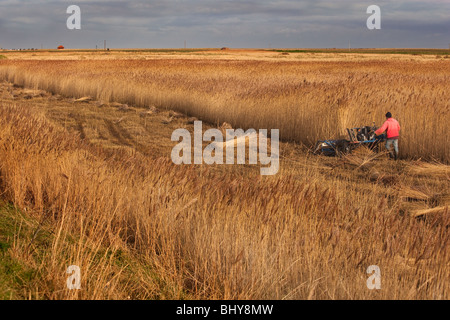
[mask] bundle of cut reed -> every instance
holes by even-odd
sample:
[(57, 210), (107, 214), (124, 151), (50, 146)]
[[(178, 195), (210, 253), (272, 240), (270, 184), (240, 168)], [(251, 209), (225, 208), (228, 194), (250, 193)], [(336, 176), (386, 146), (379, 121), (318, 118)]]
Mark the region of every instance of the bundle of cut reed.
[(439, 207), (434, 207), (436, 208), (418, 210), (412, 213), (416, 217), (433, 214), (448, 214), (448, 206), (441, 206)]

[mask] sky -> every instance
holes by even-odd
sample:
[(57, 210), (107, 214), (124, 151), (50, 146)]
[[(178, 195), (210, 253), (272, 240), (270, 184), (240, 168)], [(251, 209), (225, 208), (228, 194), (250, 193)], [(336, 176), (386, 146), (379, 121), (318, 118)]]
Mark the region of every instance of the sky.
[[(0, 47), (8, 49), (29, 48), (56, 48), (59, 44), (69, 48), (103, 48), (105, 39), (108, 48), (183, 48), (186, 42), (186, 48), (349, 48), (401, 48), (450, 48), (450, 0), (432, 0), (426, 1), (406, 0), (327, 0), (304, 1), (300, 0), (282, 0), (278, 1), (258, 0), (140, 0), (128, 1), (100, 0), (86, 1), (0, 0)], [(70, 15), (65, 12), (70, 5), (78, 5), (81, 10), (81, 30), (68, 30), (66, 23)], [(381, 8), (381, 30), (368, 30), (366, 23), (370, 15), (366, 11), (371, 4)]]

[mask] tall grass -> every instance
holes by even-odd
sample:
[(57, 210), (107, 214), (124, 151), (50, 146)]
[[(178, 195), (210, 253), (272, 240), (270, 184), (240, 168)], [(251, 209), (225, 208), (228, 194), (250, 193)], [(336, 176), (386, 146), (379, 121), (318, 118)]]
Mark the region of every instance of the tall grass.
[[(0, 106), (0, 188), (5, 198), (39, 218), (45, 219), (52, 226), (54, 237), (42, 258), (39, 273), (42, 277), (37, 289), (41, 297), (53, 299), (120, 299), (124, 298), (257, 299), (449, 299), (449, 216), (423, 221), (407, 215), (398, 215), (397, 207), (378, 195), (376, 187), (361, 194), (357, 185), (345, 186), (308, 171), (295, 175), (283, 170), (277, 177), (263, 178), (256, 174), (237, 175), (214, 172), (207, 168), (173, 165), (168, 158), (151, 159), (134, 152), (119, 151), (109, 153), (55, 127), (31, 112), (26, 104), (5, 103)], [(106, 247), (113, 255), (121, 250), (134, 254), (142, 266), (141, 272), (132, 279), (120, 276), (125, 266), (117, 268), (112, 257), (101, 249)], [(65, 287), (68, 265), (80, 265), (82, 272), (82, 291), (69, 291)], [(382, 271), (382, 291), (369, 291), (366, 286), (366, 268), (371, 265), (379, 265)], [(14, 247), (10, 249), (22, 255), (21, 248)]]
[(267, 61), (161, 59), (157, 60), (28, 61), (3, 61), (0, 65), (0, 77), (29, 87), (39, 88), (66, 95), (79, 97), (88, 95), (100, 100), (115, 101), (140, 106), (155, 105), (180, 111), (213, 123), (230, 122), (234, 127), (253, 128), (278, 128), (283, 139), (299, 141), (312, 146), (317, 140), (345, 137), (347, 127), (377, 124), (382, 125), (386, 111), (391, 111), (402, 127), (400, 146), (400, 153), (403, 158), (418, 158), (435, 159), (449, 163), (450, 151), (447, 136), (447, 125), (450, 121), (450, 93), (447, 86), (450, 81), (450, 64), (447, 60), (427, 61), (391, 60), (295, 62)]

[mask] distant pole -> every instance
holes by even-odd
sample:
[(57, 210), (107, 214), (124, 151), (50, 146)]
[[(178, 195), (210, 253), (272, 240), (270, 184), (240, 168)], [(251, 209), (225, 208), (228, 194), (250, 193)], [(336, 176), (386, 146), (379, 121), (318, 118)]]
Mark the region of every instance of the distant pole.
[(106, 40), (104, 40), (104, 49), (106, 52)]
[(186, 50), (186, 40), (184, 40), (184, 47)]

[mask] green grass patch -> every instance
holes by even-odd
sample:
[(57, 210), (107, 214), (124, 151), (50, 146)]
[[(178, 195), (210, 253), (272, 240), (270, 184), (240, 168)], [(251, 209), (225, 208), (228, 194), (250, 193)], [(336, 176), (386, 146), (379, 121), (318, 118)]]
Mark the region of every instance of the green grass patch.
[[(65, 283), (61, 284), (52, 281), (52, 275), (46, 274), (47, 270), (41, 267), (46, 264), (45, 260), (49, 258), (54, 238), (52, 230), (54, 226), (51, 222), (39, 225), (39, 221), (18, 209), (13, 205), (0, 200), (0, 300), (47, 299), (47, 293), (65, 289)], [(103, 247), (96, 251), (88, 246), (84, 249), (92, 252), (90, 259), (93, 265), (100, 265), (106, 261), (111, 268), (111, 278), (120, 272), (119, 283), (119, 289), (133, 299), (170, 299), (174, 297), (189, 298), (188, 293), (184, 292), (182, 288), (175, 290), (171, 284), (164, 281), (154, 271), (150, 263), (139, 256), (126, 250)], [(71, 247), (79, 245), (80, 234), (64, 234), (62, 247), (66, 249), (59, 251), (57, 259), (61, 261), (71, 261)], [(142, 284), (142, 279), (160, 288), (157, 292), (150, 293)], [(90, 277), (92, 283), (96, 277)], [(39, 296), (35, 295), (39, 291)]]
[(30, 288), (37, 273), (37, 270), (29, 266), (18, 258), (12, 251), (13, 245), (22, 239), (28, 239), (31, 229), (32, 221), (28, 219), (18, 210), (12, 205), (0, 201), (0, 299), (24, 299), (24, 289)]
[(0, 60), (5, 59), (7, 59), (7, 57), (3, 55), (0, 55)]

